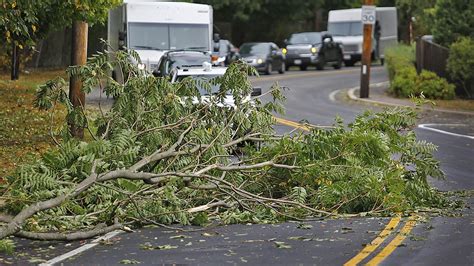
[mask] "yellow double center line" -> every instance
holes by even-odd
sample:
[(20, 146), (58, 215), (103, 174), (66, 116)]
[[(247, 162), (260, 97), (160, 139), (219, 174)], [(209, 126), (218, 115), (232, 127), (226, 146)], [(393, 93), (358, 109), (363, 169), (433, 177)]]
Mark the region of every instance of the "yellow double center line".
[[(398, 216), (393, 218), (392, 218), (382, 231), (379, 234), (375, 239), (351, 259), (343, 265), (345, 266), (352, 266), (357, 265), (370, 255), (392, 234), (399, 224), (402, 218)], [(416, 225), (416, 217), (411, 216), (407, 222), (400, 231), (389, 244), (385, 246), (382, 250), (369, 261), (366, 265), (374, 266), (378, 265), (391, 254), (392, 254), (399, 245), (404, 241), (407, 236)], [(292, 127), (306, 131), (310, 131), (310, 128), (306, 126), (296, 122), (277, 117), (274, 117), (275, 121), (280, 124)]]
[(349, 266), (356, 265), (359, 263), (377, 249), (392, 232), (398, 225), (401, 219), (400, 217), (393, 217), (386, 226), (373, 241), (369, 244), (365, 246), (366, 247), (350, 260), (343, 265), (345, 266)]

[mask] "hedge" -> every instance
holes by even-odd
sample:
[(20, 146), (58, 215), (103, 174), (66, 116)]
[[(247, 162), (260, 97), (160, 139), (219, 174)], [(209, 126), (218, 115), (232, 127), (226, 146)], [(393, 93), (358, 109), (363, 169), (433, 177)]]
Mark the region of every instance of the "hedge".
[(422, 93), (426, 98), (433, 99), (453, 99), (455, 95), (455, 86), (448, 83), (445, 79), (438, 76), (433, 72), (424, 70), (418, 75), (414, 64), (415, 62), (415, 56), (414, 47), (405, 45), (398, 45), (387, 50), (386, 55), (387, 67), (390, 80), (390, 92), (398, 97), (420, 96)]

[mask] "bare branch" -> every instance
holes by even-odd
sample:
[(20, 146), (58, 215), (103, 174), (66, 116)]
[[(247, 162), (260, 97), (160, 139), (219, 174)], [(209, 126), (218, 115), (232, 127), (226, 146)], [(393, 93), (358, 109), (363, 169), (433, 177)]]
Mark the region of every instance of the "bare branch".
[(124, 228), (122, 225), (117, 223), (110, 226), (106, 226), (105, 224), (99, 224), (93, 229), (86, 231), (82, 231), (67, 233), (38, 233), (26, 231), (20, 231), (15, 234), (15, 236), (34, 240), (46, 240), (67, 241), (71, 241), (87, 239), (100, 235), (101, 235), (117, 230)]

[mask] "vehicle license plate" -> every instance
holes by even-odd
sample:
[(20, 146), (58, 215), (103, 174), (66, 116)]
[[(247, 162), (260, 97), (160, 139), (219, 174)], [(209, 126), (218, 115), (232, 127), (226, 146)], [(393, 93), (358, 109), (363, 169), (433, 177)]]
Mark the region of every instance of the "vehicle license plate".
[(294, 60), (294, 63), (295, 65), (299, 65), (303, 62), (299, 59), (295, 59), (297, 60)]
[(349, 55), (344, 55), (344, 60), (350, 60), (351, 58), (351, 56)]

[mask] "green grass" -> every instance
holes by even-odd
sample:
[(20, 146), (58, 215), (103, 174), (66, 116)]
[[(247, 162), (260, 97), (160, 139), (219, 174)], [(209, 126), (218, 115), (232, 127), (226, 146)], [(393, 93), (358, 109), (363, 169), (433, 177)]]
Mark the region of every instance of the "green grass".
[(474, 100), (455, 99), (453, 100), (436, 100), (434, 101), (436, 106), (440, 108), (453, 110), (464, 111), (469, 111), (474, 112)]
[[(49, 136), (51, 122), (48, 112), (37, 110), (33, 105), (35, 95), (36, 87), (50, 79), (60, 76), (65, 77), (65, 70), (49, 70), (45, 71), (35, 71), (28, 74), (21, 74), (19, 80), (11, 82), (9, 74), (0, 74), (0, 176), (0, 180), (13, 171), (19, 165), (26, 162), (34, 160), (44, 151), (53, 145), (51, 138)], [(56, 125), (60, 124), (64, 121), (63, 114), (56, 116)]]

